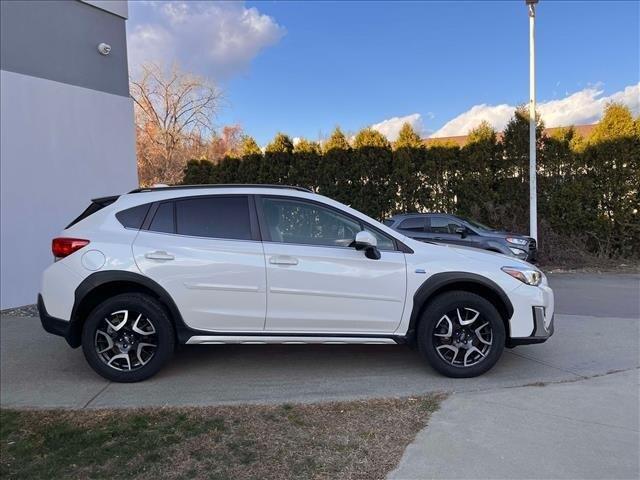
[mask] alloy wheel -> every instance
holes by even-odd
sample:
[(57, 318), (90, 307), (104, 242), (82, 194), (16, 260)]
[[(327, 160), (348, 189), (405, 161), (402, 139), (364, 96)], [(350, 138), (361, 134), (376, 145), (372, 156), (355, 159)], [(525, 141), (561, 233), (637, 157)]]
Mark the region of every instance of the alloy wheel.
[(478, 364), (489, 354), (493, 343), (493, 331), (490, 322), (483, 319), (479, 311), (468, 307), (459, 307), (448, 312), (441, 317), (436, 324), (433, 333), (435, 350), (445, 362), (456, 367), (468, 367)]
[(158, 344), (156, 329), (152, 321), (141, 313), (130, 310), (117, 310), (106, 317), (99, 323), (95, 333), (94, 346), (98, 357), (108, 366), (119, 371), (133, 371), (144, 367), (155, 355)]

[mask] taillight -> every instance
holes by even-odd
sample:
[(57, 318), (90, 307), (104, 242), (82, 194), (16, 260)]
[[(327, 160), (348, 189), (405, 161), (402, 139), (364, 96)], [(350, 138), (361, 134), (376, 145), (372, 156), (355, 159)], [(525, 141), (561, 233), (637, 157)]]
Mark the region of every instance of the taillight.
[(66, 238), (62, 237), (60, 238), (54, 238), (52, 241), (52, 251), (55, 258), (58, 259), (64, 258), (89, 244), (89, 240), (73, 238)]

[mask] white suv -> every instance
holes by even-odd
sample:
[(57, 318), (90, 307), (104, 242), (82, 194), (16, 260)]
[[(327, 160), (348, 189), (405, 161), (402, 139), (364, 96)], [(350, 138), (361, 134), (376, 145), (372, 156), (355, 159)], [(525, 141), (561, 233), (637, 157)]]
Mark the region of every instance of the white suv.
[(51, 243), (56, 262), (45, 270), (38, 305), (43, 326), (48, 332), (64, 336), (72, 347), (82, 346), (86, 359), (96, 372), (112, 381), (136, 382), (154, 375), (171, 356), (177, 344), (274, 343), (377, 344), (415, 344), (434, 369), (450, 377), (470, 377), (484, 373), (496, 363), (505, 346), (544, 342), (553, 332), (554, 297), (544, 275), (532, 265), (503, 255), (477, 250), (415, 241), (340, 203), (301, 188), (258, 185), (211, 185), (138, 189), (122, 196), (97, 199)]

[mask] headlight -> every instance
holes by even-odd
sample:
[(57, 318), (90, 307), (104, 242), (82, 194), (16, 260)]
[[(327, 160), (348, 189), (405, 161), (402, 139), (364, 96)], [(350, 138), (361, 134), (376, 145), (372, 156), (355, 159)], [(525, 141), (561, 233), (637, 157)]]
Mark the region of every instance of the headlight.
[(512, 247), (509, 247), (509, 249), (514, 255), (519, 256), (525, 257), (527, 256), (527, 252), (521, 249)]
[(542, 281), (542, 273), (538, 270), (530, 268), (522, 267), (516, 267), (506, 266), (502, 267), (502, 271), (519, 280), (526, 284), (536, 286), (540, 285)]
[(521, 245), (523, 246), (528, 244), (528, 240), (517, 238), (511, 237), (507, 237), (506, 240), (508, 242), (517, 245)]

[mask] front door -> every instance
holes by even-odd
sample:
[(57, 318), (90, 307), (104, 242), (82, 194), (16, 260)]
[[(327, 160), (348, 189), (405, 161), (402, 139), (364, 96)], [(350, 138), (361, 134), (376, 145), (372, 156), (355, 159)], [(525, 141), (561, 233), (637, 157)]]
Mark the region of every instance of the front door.
[[(447, 216), (430, 216), (426, 231), (428, 232), (429, 240), (436, 242), (467, 246), (474, 246), (475, 243), (473, 238), (475, 234), (467, 229), (463, 224), (452, 218)], [(464, 236), (456, 231), (461, 229), (467, 230)]]
[(262, 244), (257, 237), (257, 223), (247, 195), (212, 195), (172, 200), (160, 203), (148, 229), (140, 231), (133, 245), (135, 260), (142, 273), (157, 282), (171, 295), (188, 326), (199, 330), (234, 332), (255, 332), (263, 330), (266, 310), (266, 289), (264, 256)]
[(257, 198), (262, 213), (264, 246), (267, 272), (267, 314), (265, 330), (271, 332), (291, 332), (386, 334), (396, 331), (402, 316), (406, 292), (406, 264), (404, 253), (396, 250), (394, 240), (379, 231), (369, 229), (376, 236), (381, 254), (380, 260), (369, 259), (363, 253), (350, 246), (357, 232), (367, 227), (359, 219), (319, 203), (305, 200), (266, 196)]

